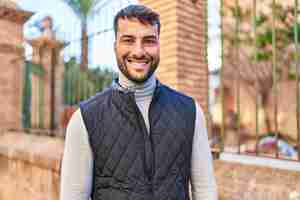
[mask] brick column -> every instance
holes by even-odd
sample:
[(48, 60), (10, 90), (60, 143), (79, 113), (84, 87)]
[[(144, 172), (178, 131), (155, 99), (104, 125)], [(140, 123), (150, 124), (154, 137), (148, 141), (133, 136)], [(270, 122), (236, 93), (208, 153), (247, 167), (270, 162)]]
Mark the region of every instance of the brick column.
[(21, 49), (20, 49), (14, 45), (0, 43), (0, 65), (1, 63), (0, 71), (0, 109), (1, 107), (0, 116), (0, 133), (6, 129), (20, 129), (22, 120), (22, 88), (23, 76), (24, 62), (20, 58), (25, 52)]
[[(38, 79), (42, 79), (43, 85), (43, 107), (42, 111), (43, 115), (43, 128), (50, 129), (56, 128), (58, 123), (59, 119), (57, 119), (59, 115), (58, 113), (62, 106), (62, 99), (61, 95), (63, 72), (63, 65), (61, 65), (59, 53), (63, 46), (63, 44), (59, 42), (54, 39), (50, 39), (43, 36), (29, 41), (33, 48), (33, 56), (32, 60), (33, 64), (40, 64), (42, 67), (45, 73), (42, 77), (35, 77), (34, 80)], [(33, 93), (38, 89), (34, 89), (37, 87), (37, 81), (32, 82), (33, 94), (32, 110), (37, 110), (37, 103), (33, 103), (38, 99), (37, 94)], [(32, 121), (33, 127), (37, 127), (35, 123), (34, 116)]]
[(0, 135), (4, 129), (20, 129), (22, 126), (22, 91), (23, 87), (24, 55), (24, 49), (22, 48), (23, 36), (23, 30), (22, 30), (24, 22), (31, 16), (31, 13), (20, 11), (10, 8), (0, 6), (0, 109)]
[(161, 62), (157, 74), (161, 82), (165, 83), (182, 92), (193, 97), (201, 104), (205, 111), (208, 103), (207, 97), (208, 93), (208, 71), (206, 59), (206, 0), (141, 0), (140, 2), (145, 5), (150, 7), (160, 13), (162, 27), (161, 32)]

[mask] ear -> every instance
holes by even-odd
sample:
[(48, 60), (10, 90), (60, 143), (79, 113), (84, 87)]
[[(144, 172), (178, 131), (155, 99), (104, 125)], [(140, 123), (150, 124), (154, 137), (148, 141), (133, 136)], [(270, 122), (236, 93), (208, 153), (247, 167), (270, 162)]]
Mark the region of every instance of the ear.
[(117, 43), (115, 39), (114, 44), (114, 50), (116, 53), (116, 44), (117, 46), (116, 42)]

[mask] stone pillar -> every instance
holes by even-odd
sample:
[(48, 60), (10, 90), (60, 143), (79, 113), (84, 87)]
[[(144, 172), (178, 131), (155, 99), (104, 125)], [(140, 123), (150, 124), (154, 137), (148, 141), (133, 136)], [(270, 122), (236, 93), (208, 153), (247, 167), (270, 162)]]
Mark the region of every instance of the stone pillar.
[(64, 68), (65, 70), (64, 63), (64, 57), (63, 55), (59, 55), (60, 52), (57, 52), (56, 58), (58, 58), (56, 65), (55, 82), (55, 110), (54, 115), (55, 121), (54, 119), (55, 127), (56, 129), (60, 129), (59, 130), (57, 133), (60, 135), (58, 136), (64, 136), (65, 132), (65, 131), (61, 125), (61, 120), (62, 114), (64, 111), (64, 101), (63, 97), (64, 85)]
[(22, 47), (23, 38), (22, 31), (23, 24), (27, 20), (31, 13), (15, 10), (17, 9), (0, 6), (0, 75), (0, 135), (3, 130), (10, 129), (20, 129), (22, 126), (22, 99), (24, 60), (24, 50)]
[(206, 0), (140, 0), (141, 3), (159, 12), (162, 26), (161, 33), (161, 62), (157, 74), (161, 82), (165, 83), (178, 90), (186, 94), (191, 96), (201, 104), (205, 111), (208, 103), (208, 66), (206, 60)]
[(0, 131), (7, 129), (20, 129), (22, 125), (21, 126), (22, 118), (22, 89), (23, 75), (24, 63), (22, 59), (19, 58), (23, 56), (24, 52), (22, 49), (20, 49), (13, 45), (4, 44), (0, 43), (0, 62), (1, 66), (0, 73), (0, 105), (1, 109), (0, 114)]
[[(32, 128), (39, 128), (36, 119), (39, 117), (34, 115), (38, 107), (37, 101), (38, 97), (38, 91), (42, 92), (42, 102), (39, 102), (43, 105), (42, 108), (42, 122), (43, 128), (48, 129), (53, 129), (57, 128), (59, 119), (58, 118), (60, 110), (62, 107), (62, 87), (63, 75), (64, 71), (63, 64), (60, 60), (60, 52), (64, 44), (52, 38), (42, 36), (28, 41), (31, 45), (33, 49), (32, 63), (34, 64), (41, 65), (44, 75), (38, 77), (33, 75), (32, 89), (33, 95), (32, 100)], [(37, 88), (41, 85), (39, 85), (38, 81), (42, 82), (42, 91)]]

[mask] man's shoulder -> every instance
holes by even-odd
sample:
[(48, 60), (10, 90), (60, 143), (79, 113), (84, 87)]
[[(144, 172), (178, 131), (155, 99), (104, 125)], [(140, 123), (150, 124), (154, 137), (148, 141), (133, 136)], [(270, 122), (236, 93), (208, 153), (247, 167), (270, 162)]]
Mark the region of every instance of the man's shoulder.
[(173, 98), (177, 98), (190, 101), (194, 101), (192, 97), (185, 94), (180, 91), (174, 89), (169, 86), (168, 86), (164, 84), (160, 84), (160, 85), (163, 89), (167, 95), (171, 95)]
[(95, 95), (84, 101), (80, 102), (80, 108), (84, 108), (97, 106), (105, 101), (105, 99), (107, 99), (111, 96), (112, 92), (112, 87), (108, 87), (106, 88), (100, 92), (96, 93)]

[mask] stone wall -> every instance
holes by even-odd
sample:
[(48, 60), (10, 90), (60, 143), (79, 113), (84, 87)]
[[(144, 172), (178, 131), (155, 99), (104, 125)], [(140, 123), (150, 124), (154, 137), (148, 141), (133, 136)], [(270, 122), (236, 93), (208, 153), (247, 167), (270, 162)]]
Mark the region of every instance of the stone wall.
[(23, 199), (30, 200), (58, 200), (59, 196), (59, 179), (60, 164), (63, 152), (64, 143), (63, 139), (44, 136), (30, 135), (25, 133), (15, 132), (7, 132), (0, 135), (0, 181), (0, 200), (19, 200)]
[(300, 200), (300, 172), (294, 171), (284, 170), (267, 167), (263, 167), (251, 165), (245, 165), (218, 160), (214, 162), (215, 172), (217, 180), (220, 200), (289, 200)]
[[(63, 154), (64, 144), (64, 140), (60, 138), (16, 132), (6, 132), (0, 135), (0, 200), (18, 200), (22, 199), (31, 200), (59, 200), (60, 172), (60, 167)], [(300, 200), (300, 172), (275, 169), (273, 168), (253, 166), (227, 162), (215, 159), (214, 164), (216, 177), (218, 186), (219, 198), (221, 200)]]

